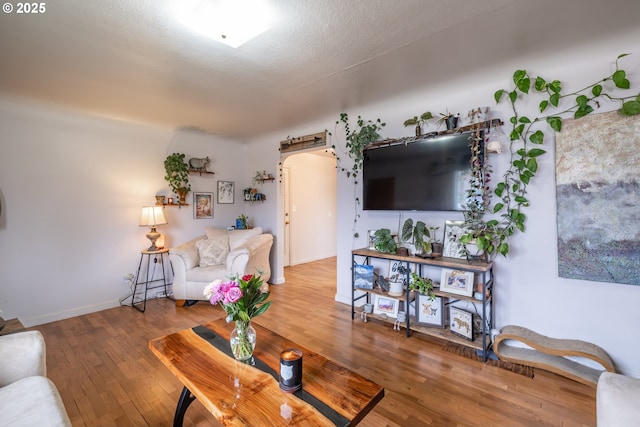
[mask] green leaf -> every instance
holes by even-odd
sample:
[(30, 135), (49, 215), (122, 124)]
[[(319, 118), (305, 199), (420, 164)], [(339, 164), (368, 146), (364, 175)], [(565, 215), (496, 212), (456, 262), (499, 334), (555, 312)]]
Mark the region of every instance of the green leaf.
[(578, 108), (574, 114), (574, 119), (578, 119), (587, 115), (593, 112), (593, 108), (589, 105), (585, 105), (585, 106)]
[(551, 104), (555, 107), (557, 107), (559, 102), (560, 96), (558, 93), (555, 93), (551, 95), (549, 100)]
[(556, 94), (557, 94), (561, 91), (562, 87), (561, 81), (555, 80), (549, 84), (549, 89)]
[(498, 103), (499, 103), (505, 91), (502, 89), (498, 90), (494, 93), (494, 98), (497, 104)]
[(528, 93), (531, 86), (531, 82), (529, 78), (524, 78), (520, 80), (519, 80), (517, 84), (518, 89), (522, 92), (524, 93)]
[(508, 254), (509, 250), (509, 246), (505, 241), (498, 246), (498, 251), (501, 255), (505, 256)]
[(546, 82), (543, 78), (539, 77), (537, 77), (535, 81), (535, 89), (539, 91), (543, 91), (546, 87), (547, 86)]
[(538, 165), (538, 164), (535, 158), (530, 158), (527, 162), (527, 169), (531, 170), (530, 171), (535, 173), (537, 171)]
[(530, 180), (530, 176), (527, 174), (522, 173), (521, 175), (520, 173), (520, 178), (523, 183), (527, 185), (529, 184)]
[[(502, 182), (501, 182), (497, 184), (495, 189), (494, 192), (497, 196), (501, 197), (505, 189), (505, 184)], [(502, 209), (502, 208), (503, 207), (499, 208)]]
[(546, 152), (545, 150), (537, 148), (536, 148), (529, 150), (527, 154), (530, 157), (538, 157), (541, 155), (545, 154)]
[(519, 170), (520, 170), (524, 169), (525, 165), (525, 164), (524, 160), (520, 159), (513, 161), (513, 165)]
[(509, 118), (510, 123), (511, 123), (515, 125), (517, 122), (517, 117), (515, 116), (513, 116)]
[(516, 126), (515, 130), (517, 131), (519, 135), (522, 135), (524, 131), (525, 127), (525, 125), (523, 124), (519, 124), (521, 125)]
[(487, 227), (491, 227), (492, 228), (498, 225), (498, 221), (494, 219), (489, 221), (488, 220), (487, 225), (486, 223)]
[(419, 117), (424, 121), (434, 118), (431, 112), (425, 112)]
[(503, 209), (504, 205), (503, 203), (498, 203), (494, 206), (493, 213), (497, 213), (501, 210)]
[(528, 117), (524, 116), (521, 116), (519, 120), (521, 124), (522, 123), (531, 123), (531, 121)]
[(537, 144), (543, 144), (544, 138), (544, 134), (542, 131), (538, 130), (537, 131), (530, 135), (529, 139), (532, 143)]
[(517, 203), (526, 204), (528, 203), (528, 200), (525, 198), (521, 196), (517, 196), (516, 195), (515, 200)]
[(600, 85), (595, 85), (592, 89), (592, 94), (596, 97), (600, 96), (600, 95), (602, 91), (602, 86)]
[(588, 99), (585, 95), (581, 95), (576, 98), (576, 103), (580, 106), (584, 106), (587, 104), (588, 100)]
[(553, 116), (555, 117), (549, 117), (547, 118), (547, 122), (551, 127), (554, 131), (559, 132), (561, 131), (562, 125), (562, 119), (559, 117)]
[(406, 242), (411, 240), (413, 233), (413, 220), (409, 217), (404, 223), (403, 225), (401, 237), (403, 239), (401, 240)]
[(516, 102), (517, 98), (517, 93), (515, 90), (511, 92), (509, 92), (509, 97), (512, 104)]
[(626, 72), (623, 70), (618, 70), (613, 74), (612, 78), (616, 86), (617, 87), (623, 89), (628, 89), (630, 88), (630, 84), (629, 80), (626, 79)]
[(513, 140), (518, 140), (520, 137), (520, 133), (515, 129), (513, 130), (512, 130), (510, 134), (510, 138), (513, 142)]
[(513, 75), (513, 81), (516, 86), (517, 86), (519, 81), (526, 77), (526, 71), (524, 70), (516, 70)]
[[(627, 116), (635, 115), (640, 114), (640, 100), (638, 101), (632, 101), (624, 102), (620, 110), (620, 114)], [(640, 94), (639, 97), (640, 99)]]
[(523, 148), (519, 148), (521, 149), (518, 149), (516, 153), (520, 156), (523, 157), (526, 155), (526, 150)]
[(544, 100), (540, 103), (539, 108), (540, 112), (544, 112), (548, 106), (549, 102), (546, 100)]

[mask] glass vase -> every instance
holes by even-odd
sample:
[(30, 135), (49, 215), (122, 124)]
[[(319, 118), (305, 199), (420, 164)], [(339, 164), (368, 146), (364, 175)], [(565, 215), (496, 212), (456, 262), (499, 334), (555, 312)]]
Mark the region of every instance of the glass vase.
[(251, 325), (251, 321), (236, 321), (235, 326), (230, 336), (230, 346), (235, 359), (242, 361), (248, 360), (252, 357), (256, 342), (256, 331)]

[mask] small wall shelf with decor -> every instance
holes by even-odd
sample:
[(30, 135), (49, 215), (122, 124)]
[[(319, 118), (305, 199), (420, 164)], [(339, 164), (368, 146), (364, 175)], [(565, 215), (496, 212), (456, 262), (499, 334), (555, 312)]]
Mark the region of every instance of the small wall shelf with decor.
[[(406, 328), (406, 336), (410, 337), (413, 331), (476, 349), (484, 362), (488, 359), (490, 347), (490, 332), (494, 324), (494, 300), (493, 296), (494, 284), (493, 262), (473, 261), (448, 257), (426, 258), (388, 254), (367, 248), (352, 250), (352, 320), (356, 312), (361, 313), (365, 311), (364, 305), (356, 306), (359, 301), (374, 305), (373, 313), (360, 314), (363, 319), (370, 318), (392, 323)], [(468, 284), (473, 290), (477, 284), (479, 299), (469, 296), (458, 294), (458, 290), (448, 284), (435, 288), (433, 292), (440, 304), (440, 327), (435, 327), (418, 322), (420, 298), (425, 297), (406, 288), (403, 296), (393, 296), (372, 285), (370, 289), (356, 285), (356, 266), (371, 265), (374, 259), (400, 262), (406, 269), (406, 283), (410, 282), (410, 272), (414, 270), (422, 278), (425, 269), (431, 269), (432, 274), (437, 271), (452, 272), (462, 275), (470, 275), (472, 282)], [(444, 309), (457, 310), (455, 303), (460, 301), (480, 305), (478, 312), (480, 327), (479, 337), (474, 337), (471, 324), (464, 325), (471, 334), (471, 339), (455, 334), (447, 323)], [(404, 307), (405, 318), (400, 322), (396, 319), (376, 312), (376, 305), (381, 297), (391, 313), (396, 315), (399, 309), (392, 306), (393, 302), (388, 300), (397, 300), (398, 306)]]
[(203, 174), (206, 175), (214, 175), (215, 173), (215, 172), (203, 170), (193, 169), (189, 169), (189, 171), (188, 172), (193, 175), (197, 175), (202, 176)]

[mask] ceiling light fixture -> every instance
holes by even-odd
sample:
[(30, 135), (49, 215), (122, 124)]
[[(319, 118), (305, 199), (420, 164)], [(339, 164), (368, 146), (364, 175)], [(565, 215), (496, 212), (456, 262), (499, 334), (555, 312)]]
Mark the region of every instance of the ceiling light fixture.
[(272, 24), (272, 14), (268, 4), (263, 0), (201, 0), (190, 4), (194, 5), (179, 17), (179, 22), (194, 31), (234, 48), (238, 47), (270, 28)]

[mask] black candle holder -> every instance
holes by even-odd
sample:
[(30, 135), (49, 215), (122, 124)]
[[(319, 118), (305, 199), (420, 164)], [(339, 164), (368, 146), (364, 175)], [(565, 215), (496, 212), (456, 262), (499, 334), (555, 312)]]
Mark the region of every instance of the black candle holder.
[(281, 352), (280, 359), (280, 374), (279, 385), (282, 390), (289, 393), (292, 393), (300, 389), (302, 385), (302, 364), (303, 352), (297, 349), (290, 348)]

